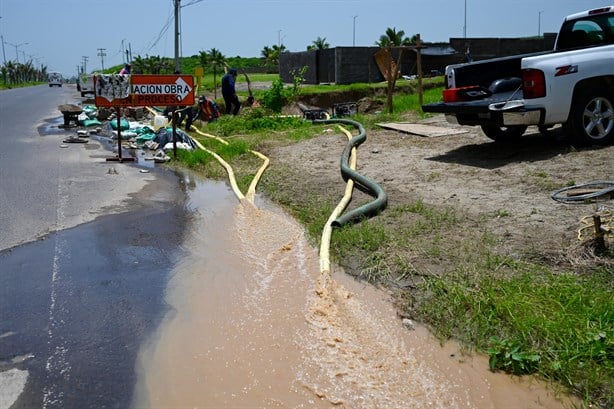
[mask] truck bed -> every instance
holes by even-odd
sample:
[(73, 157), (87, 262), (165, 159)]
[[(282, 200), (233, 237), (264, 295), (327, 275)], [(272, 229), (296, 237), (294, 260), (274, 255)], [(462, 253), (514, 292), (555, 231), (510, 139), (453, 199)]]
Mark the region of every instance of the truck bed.
[(490, 86), (493, 81), (504, 78), (521, 77), (521, 62), (523, 58), (551, 53), (552, 51), (543, 52), (524, 54), (478, 61), (466, 64), (460, 64), (453, 67), (454, 71), (454, 87), (458, 88), (462, 87), (478, 85), (487, 88)]

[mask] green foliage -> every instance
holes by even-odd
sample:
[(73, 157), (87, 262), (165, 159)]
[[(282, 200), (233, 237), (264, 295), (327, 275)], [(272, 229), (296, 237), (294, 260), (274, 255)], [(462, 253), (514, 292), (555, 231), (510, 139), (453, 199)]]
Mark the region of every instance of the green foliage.
[(178, 159), (186, 166), (191, 169), (196, 169), (211, 162), (215, 160), (210, 154), (202, 150), (192, 150), (192, 151), (181, 149), (177, 150)]
[(286, 46), (282, 44), (278, 45), (274, 45), (271, 47), (265, 46), (261, 52), (261, 56), (263, 57), (265, 65), (268, 66), (277, 66), (279, 63), (279, 58), (280, 54), (286, 51)]
[(483, 253), (476, 257), (485, 262), (464, 266), (448, 277), (431, 278), (425, 282), (425, 298), (420, 300), (418, 310), (427, 322), (436, 323), (437, 332), (444, 338), (455, 337), (467, 344), (476, 345), (478, 349), (489, 353), (492, 367), (517, 374), (537, 372), (543, 377), (556, 380), (576, 390), (583, 396), (599, 395), (600, 391), (611, 390), (614, 385), (614, 301), (612, 294), (611, 274), (606, 268), (598, 269), (589, 276), (549, 273), (540, 266), (499, 257), (487, 257)]
[(383, 48), (393, 46), (406, 46), (412, 44), (412, 40), (415, 42), (415, 36), (411, 39), (406, 37), (405, 36), (405, 32), (402, 30), (396, 31), (396, 28), (390, 28), (389, 26), (386, 30), (385, 34), (380, 36), (379, 40), (374, 43)]
[(313, 41), (311, 45), (307, 46), (307, 51), (319, 50), (328, 49), (331, 45), (327, 42), (325, 36), (324, 38), (320, 37), (317, 37), (317, 39)]
[(268, 131), (294, 130), (304, 128), (311, 128), (310, 124), (297, 117), (284, 117), (277, 115), (271, 115), (271, 112), (264, 108), (253, 108), (255, 109), (244, 110), (242, 114), (238, 116), (223, 116), (217, 121), (208, 125), (209, 130), (214, 133), (221, 136), (227, 136), (241, 134), (249, 134)]
[(304, 66), (300, 69), (295, 69), (291, 70), (293, 81), (293, 87), (291, 91), (291, 100), (295, 100), (298, 95), (300, 94), (301, 90), (301, 86), (305, 81), (305, 75), (308, 69), (308, 66)]
[(377, 252), (384, 244), (388, 238), (386, 230), (382, 226), (377, 223), (370, 223), (368, 219), (363, 222), (355, 225), (344, 226), (346, 227), (335, 231), (335, 246), (343, 252), (344, 246), (347, 250), (353, 248), (358, 248), (368, 253)]
[(292, 70), (291, 72), (293, 79), (293, 85), (291, 89), (285, 88), (283, 83), (280, 78), (276, 78), (269, 89), (263, 93), (262, 97), (264, 106), (276, 113), (281, 113), (282, 107), (295, 100), (301, 91), (301, 86), (304, 82), (304, 77), (308, 67), (304, 66), (299, 70)]
[(284, 88), (284, 85), (280, 78), (276, 78), (273, 82), (271, 86), (268, 90), (264, 92), (263, 97), (263, 105), (267, 108), (271, 110), (276, 113), (281, 113), (282, 108), (286, 104), (290, 97), (291, 93), (289, 90)]
[(491, 346), (488, 350), (489, 358), (489, 366), (492, 371), (501, 370), (516, 375), (529, 374), (535, 372), (540, 359), (539, 354), (522, 351), (521, 347), (516, 341), (502, 340), (496, 337), (491, 337)]
[[(418, 96), (415, 92), (410, 94), (399, 94), (394, 97), (394, 106), (396, 112), (403, 112), (412, 111), (418, 113), (422, 116), (427, 116), (422, 111)], [(423, 104), (433, 103), (441, 100), (442, 92), (443, 87), (437, 87), (433, 88), (429, 88), (423, 92)]]
[[(171, 74), (174, 69), (174, 63), (173, 59), (159, 56), (146, 56), (144, 57), (137, 55), (132, 62), (132, 73), (137, 74)], [(107, 72), (118, 72), (121, 67), (122, 66), (110, 68)]]

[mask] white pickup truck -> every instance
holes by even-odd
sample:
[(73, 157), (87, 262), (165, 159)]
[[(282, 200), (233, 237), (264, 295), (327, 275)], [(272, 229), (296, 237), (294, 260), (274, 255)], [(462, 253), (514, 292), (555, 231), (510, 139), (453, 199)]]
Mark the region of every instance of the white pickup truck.
[(77, 89), (80, 93), (82, 97), (86, 97), (87, 93), (88, 94), (94, 95), (95, 92), (94, 87), (94, 79), (92, 74), (81, 74), (78, 78), (77, 85)]
[(507, 141), (519, 138), (526, 130), (529, 125), (537, 125), (542, 132), (555, 125), (562, 124), (566, 134), (578, 143), (607, 145), (614, 142), (614, 6), (608, 6), (571, 15), (565, 18), (557, 37), (553, 51), (492, 59), (448, 66), (445, 73), (446, 86), (443, 92), (443, 102), (422, 105), (423, 112), (444, 113), (449, 122), (465, 125), (480, 125), (485, 135), (496, 141)]

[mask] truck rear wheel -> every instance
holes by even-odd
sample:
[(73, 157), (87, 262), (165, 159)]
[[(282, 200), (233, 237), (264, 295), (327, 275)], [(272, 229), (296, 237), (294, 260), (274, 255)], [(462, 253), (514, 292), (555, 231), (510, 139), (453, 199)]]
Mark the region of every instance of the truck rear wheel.
[(514, 141), (518, 139), (523, 135), (527, 128), (527, 126), (522, 125), (518, 125), (505, 127), (501, 127), (494, 125), (481, 125), (481, 129), (487, 137), (497, 142), (510, 142)]
[(573, 139), (582, 144), (592, 144), (605, 145), (614, 142), (614, 100), (611, 93), (603, 92), (596, 90), (589, 92), (583, 93), (574, 99), (569, 119), (565, 129), (572, 134)]

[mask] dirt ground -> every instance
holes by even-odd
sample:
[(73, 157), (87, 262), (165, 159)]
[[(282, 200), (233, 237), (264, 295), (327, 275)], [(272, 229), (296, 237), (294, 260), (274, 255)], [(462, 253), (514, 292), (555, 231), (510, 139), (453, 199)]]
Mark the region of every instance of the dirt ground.
[[(446, 128), (451, 134), (425, 137), (387, 129), (367, 130), (367, 139), (358, 149), (358, 171), (381, 185), (388, 195), (388, 209), (422, 200), (427, 205), (452, 208), (459, 214), (465, 216), (465, 225), (453, 233), (462, 235), (464, 229), (485, 229), (499, 237), (503, 252), (512, 255), (530, 253), (566, 266), (578, 263), (592, 263), (594, 259), (583, 260), (584, 247), (577, 238), (581, 217), (592, 215), (598, 204), (569, 204), (557, 202), (550, 197), (552, 193), (563, 186), (614, 180), (614, 146), (601, 147), (597, 146), (577, 148), (571, 146), (560, 127), (551, 129), (546, 137), (531, 127), (518, 143), (507, 145), (495, 143), (482, 134), (478, 127), (463, 127), (447, 123), (442, 115), (423, 120), (407, 119), (407, 121)], [(339, 159), (347, 138), (332, 124), (321, 136), (298, 144), (277, 148), (271, 152), (272, 166), (287, 167), (288, 181), (284, 183), (296, 191), (309, 189), (312, 194), (338, 192), (342, 197), (344, 184), (340, 174)], [(614, 202), (610, 200), (599, 204), (614, 210)], [(356, 202), (369, 201), (367, 197), (356, 196)]]

